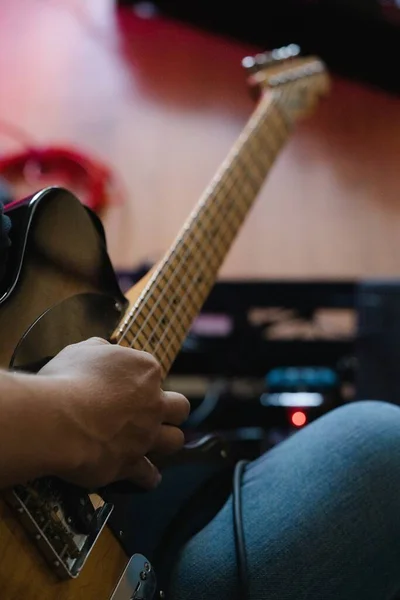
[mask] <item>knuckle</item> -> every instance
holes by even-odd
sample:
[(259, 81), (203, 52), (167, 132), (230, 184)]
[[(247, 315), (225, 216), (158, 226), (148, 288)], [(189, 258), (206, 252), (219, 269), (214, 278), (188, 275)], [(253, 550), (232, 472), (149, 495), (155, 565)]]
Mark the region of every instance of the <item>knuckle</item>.
[(161, 365), (153, 355), (147, 352), (144, 352), (148, 366), (149, 370), (153, 372), (156, 376), (160, 375), (161, 377)]

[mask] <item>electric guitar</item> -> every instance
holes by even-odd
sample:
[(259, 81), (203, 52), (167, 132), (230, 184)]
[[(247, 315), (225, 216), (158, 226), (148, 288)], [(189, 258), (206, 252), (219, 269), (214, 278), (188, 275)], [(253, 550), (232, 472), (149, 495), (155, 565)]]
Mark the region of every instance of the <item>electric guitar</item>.
[[(301, 57), (296, 46), (290, 46), (244, 59), (251, 85), (259, 94), (253, 114), (165, 256), (141, 281), (125, 294), (121, 292), (107, 252), (105, 235), (99, 218), (64, 188), (48, 188), (25, 201), (9, 206), (8, 213), (12, 220), (12, 246), (5, 277), (0, 286), (0, 367), (35, 372), (65, 346), (92, 336), (100, 336), (116, 343), (151, 352), (158, 359), (165, 377), (215, 281), (220, 267), (277, 156), (287, 140), (298, 119), (312, 112), (321, 96), (329, 91), (329, 78), (324, 65), (317, 57)], [(5, 600), (127, 600), (133, 598), (152, 598), (156, 590), (155, 576), (152, 565), (139, 552), (130, 559), (124, 545), (110, 526), (113, 503), (99, 494), (90, 494), (55, 479), (44, 478), (4, 491), (0, 501), (0, 599)], [(203, 444), (185, 448), (183, 454), (213, 452), (213, 444), (206, 440)]]

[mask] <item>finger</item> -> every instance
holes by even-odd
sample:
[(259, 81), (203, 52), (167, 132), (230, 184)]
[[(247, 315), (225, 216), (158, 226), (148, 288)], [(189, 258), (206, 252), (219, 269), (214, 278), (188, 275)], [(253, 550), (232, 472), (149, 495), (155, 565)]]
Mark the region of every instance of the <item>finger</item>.
[(174, 426), (166, 425), (162, 425), (160, 433), (151, 449), (151, 453), (160, 454), (172, 454), (179, 451), (183, 447), (185, 440), (184, 433), (178, 428)]
[(164, 422), (167, 424), (179, 426), (188, 418), (190, 411), (190, 404), (187, 398), (181, 394), (176, 392), (162, 392), (164, 403)]
[(125, 468), (118, 479), (124, 480), (128, 479), (137, 485), (145, 489), (152, 489), (158, 486), (161, 480), (161, 474), (152, 462), (147, 457), (143, 457), (130, 466)]

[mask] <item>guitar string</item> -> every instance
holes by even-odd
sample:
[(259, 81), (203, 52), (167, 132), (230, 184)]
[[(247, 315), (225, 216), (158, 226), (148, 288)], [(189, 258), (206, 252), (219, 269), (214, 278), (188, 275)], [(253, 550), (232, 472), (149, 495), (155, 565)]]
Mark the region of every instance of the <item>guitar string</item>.
[[(278, 116), (280, 117), (280, 121), (285, 125), (284, 138), (280, 140), (277, 147), (273, 148), (282, 134), (281, 128), (278, 129), (278, 135), (275, 134), (270, 137), (268, 146), (272, 151), (272, 155), (275, 157), (288, 132), (288, 125), (278, 109)], [(181, 313), (176, 310), (158, 341), (156, 348), (154, 348), (153, 352), (157, 352), (159, 348), (163, 351), (163, 347), (162, 345), (165, 338), (167, 336), (173, 325), (176, 325), (177, 319), (181, 317)], [(142, 333), (149, 319), (156, 309), (155, 305), (138, 331), (130, 344), (131, 348), (137, 342), (138, 338)], [(186, 254), (192, 249), (189, 247), (180, 263), (173, 273), (174, 276), (170, 279), (166, 288), (172, 288), (171, 284), (176, 278), (180, 271), (179, 267), (181, 267), (187, 257)], [(261, 113), (260, 121), (256, 122), (253, 129), (249, 133), (248, 140), (256, 128), (260, 131), (262, 125), (265, 125), (265, 120), (268, 116), (268, 113)], [(176, 340), (176, 336), (169, 341), (167, 348), (164, 351), (162, 356), (159, 357), (159, 361), (164, 369), (164, 361), (172, 344)], [(266, 173), (261, 177), (261, 181), (257, 185), (257, 194), (272, 163), (266, 166)], [(190, 275), (190, 270), (186, 275), (186, 277), (183, 277), (179, 287), (182, 287)], [(189, 290), (194, 288), (193, 281), (191, 281), (191, 285), (187, 287), (186, 294)], [(149, 338), (142, 349), (145, 350), (149, 345)], [(165, 297), (165, 294), (160, 294), (160, 297), (155, 304), (159, 304), (161, 297)], [(273, 122), (277, 127), (277, 118)], [(266, 133), (270, 134), (270, 129), (267, 129)], [(245, 214), (247, 215), (249, 207), (247, 207)], [(172, 309), (172, 303), (167, 307)], [(251, 201), (254, 201), (255, 197), (254, 195)], [(217, 272), (220, 265), (219, 264), (216, 270)], [(175, 296), (177, 290), (175, 289)], [(237, 188), (236, 193), (239, 191)], [(200, 207), (203, 208), (204, 204)]]
[[(178, 264), (173, 270), (171, 275), (159, 296), (152, 306), (148, 314), (144, 319), (143, 323), (139, 327), (137, 332), (133, 334), (132, 328), (137, 317), (137, 313), (143, 305), (147, 299), (151, 298), (153, 292), (152, 287), (166, 266), (174, 260), (174, 256), (179, 248), (181, 244), (185, 242), (185, 233), (190, 230), (191, 222), (189, 220), (182, 234), (178, 240), (174, 248), (164, 259), (148, 284), (143, 296), (139, 298), (136, 304), (131, 310), (128, 316), (124, 331), (117, 342), (120, 343), (130, 333), (135, 337), (130, 344), (130, 348), (136, 342), (139, 336), (143, 333), (149, 321), (164, 299), (171, 287), (172, 283), (180, 271), (183, 264), (185, 264), (188, 257), (188, 253), (192, 252), (192, 248), (189, 244), (185, 253)], [(201, 205), (195, 215), (197, 217), (204, 205)], [(173, 308), (172, 304), (168, 304), (168, 308)]]
[[(186, 263), (187, 253), (192, 249), (189, 247), (177, 267), (173, 273), (174, 277), (171, 277), (164, 289), (164, 293), (161, 293), (157, 301), (155, 302), (144, 321), (135, 334), (130, 329), (135, 319), (134, 317), (129, 321), (125, 330), (119, 341), (119, 342), (130, 332), (134, 337), (133, 341), (129, 344), (131, 348), (137, 342), (138, 338), (143, 332), (149, 320), (154, 314), (162, 300), (171, 288), (171, 283), (177, 276), (180, 271), (180, 267)], [(281, 111), (279, 109), (279, 104), (274, 97), (269, 104), (266, 111), (261, 114), (259, 119), (249, 133), (244, 143), (253, 139), (251, 137), (255, 129), (261, 130), (263, 125), (265, 125), (265, 121), (268, 116), (268, 108), (272, 105), (273, 107), (278, 109), (277, 113), (281, 120), (286, 126), (285, 136), (286, 134), (287, 136), (288, 128), (285, 117), (284, 119)], [(172, 325), (180, 314), (175, 309), (175, 313), (168, 323), (161, 337), (157, 342), (157, 346), (162, 349), (162, 342), (172, 327)], [(172, 337), (163, 355), (161, 362), (163, 362), (168, 353), (170, 347), (174, 340)], [(171, 259), (171, 255), (169, 255), (167, 259), (160, 267), (157, 273), (158, 277), (162, 270)], [(260, 183), (261, 185), (257, 184), (258, 189), (255, 195), (257, 195), (260, 187), (266, 176), (271, 165), (267, 165), (267, 170)], [(276, 142), (279, 136), (275, 135), (269, 141), (269, 147)], [(198, 209), (194, 216), (198, 216), (201, 210), (204, 209), (206, 202), (204, 202)], [(153, 334), (151, 335), (142, 349), (146, 349), (150, 345), (150, 340), (153, 336)], [(184, 281), (191, 275), (190, 269), (180, 284), (181, 289)], [(279, 148), (273, 150), (273, 154), (276, 155)], [(194, 288), (193, 284), (188, 287), (187, 291)], [(277, 119), (275, 119), (271, 122), (275, 125), (277, 124)], [(238, 151), (234, 158), (241, 154)], [(189, 222), (186, 228), (187, 232), (189, 229)], [(169, 304), (168, 308), (173, 308), (172, 304)], [(151, 293), (151, 289), (149, 289), (147, 293)], [(183, 235), (180, 242), (184, 239)], [(256, 198), (254, 195), (252, 201)], [(267, 129), (267, 133), (269, 133), (269, 129)], [(248, 211), (247, 208), (245, 215)], [(158, 348), (155, 349), (156, 352)]]
[[(177, 245), (171, 253), (166, 257), (153, 277), (153, 281), (148, 283), (148, 289), (142, 299), (139, 299), (136, 305), (130, 312), (135, 313), (137, 308), (140, 303), (145, 301), (146, 296), (151, 292), (151, 284), (155, 281), (167, 264), (173, 257), (174, 252), (183, 239), (186, 232), (190, 231), (190, 227), (206, 204), (207, 199), (198, 207), (193, 212), (193, 216), (189, 220)], [(176, 278), (171, 276), (159, 297), (152, 307), (136, 334), (135, 338), (130, 345), (132, 347), (148, 322), (161, 302), (169, 291), (171, 287), (170, 283)], [(127, 323), (123, 325), (124, 331), (118, 340), (118, 344), (122, 342), (130, 331), (136, 317), (132, 314), (127, 317)], [(275, 105), (274, 98), (267, 106), (265, 112), (260, 114), (260, 119), (250, 131), (244, 143), (248, 141), (256, 128), (261, 125), (268, 115), (268, 109), (271, 104)], [(192, 249), (189, 247), (182, 259), (173, 273), (174, 276), (179, 272), (179, 267), (186, 262), (187, 256), (187, 252)], [(226, 170), (217, 181), (212, 181), (209, 187), (214, 184), (218, 184), (218, 181), (225, 175)], [(233, 160), (238, 156), (239, 151), (234, 155)]]
[[(215, 177), (210, 183), (208, 187), (205, 191), (206, 198), (202, 203), (195, 207), (184, 226), (180, 238), (178, 238), (173, 249), (163, 259), (147, 285), (144, 291), (130, 311), (121, 327), (124, 331), (118, 340), (118, 344), (122, 342), (129, 332), (135, 335), (131, 330), (132, 325), (134, 324), (138, 309), (146, 299), (146, 295), (151, 297), (152, 287), (166, 266), (172, 262), (180, 245), (184, 242), (186, 233), (191, 231), (191, 228), (198, 218), (201, 211), (205, 208), (212, 193), (212, 190), (207, 196), (207, 189), (218, 184), (224, 176), (226, 172), (225, 170), (220, 177)], [(170, 284), (174, 277), (171, 277), (168, 282), (164, 287), (157, 300), (154, 304), (137, 332), (137, 336), (141, 334), (154, 312), (169, 290)], [(183, 263), (185, 264), (187, 256), (187, 251), (193, 249), (189, 246), (178, 264), (172, 274), (175, 275)]]
[[(281, 118), (281, 122), (283, 122), (285, 126), (284, 136), (282, 140), (279, 140), (281, 145), (283, 143), (284, 139), (288, 136), (290, 128), (291, 122), (289, 124), (285, 114), (278, 110), (278, 114)], [(172, 340), (171, 339), (169, 343), (164, 350), (164, 353), (159, 357), (161, 365), (164, 367), (164, 361), (165, 357), (168, 357), (169, 348), (170, 348)], [(276, 133), (272, 137), (272, 145), (271, 142), (271, 138), (269, 141), (270, 143), (266, 146), (270, 148), (281, 136), (282, 132), (280, 128), (278, 128), (278, 135)], [(266, 168), (266, 174), (262, 178), (260, 185), (261, 186), (271, 166), (269, 164)], [(279, 153), (279, 143), (278, 147), (273, 149), (273, 155)], [(162, 345), (163, 337), (165, 337), (165, 333), (159, 341), (159, 345), (163, 350)], [(276, 120), (274, 120), (274, 124), (276, 125)], [(267, 134), (269, 131), (267, 128)], [(272, 164), (274, 159), (272, 159)], [(253, 200), (256, 198), (254, 196)]]
[[(169, 321), (164, 331), (158, 341), (157, 346), (153, 351), (157, 352), (158, 348), (162, 348), (162, 344), (165, 338), (168, 334), (177, 319), (178, 315), (181, 316), (181, 311), (179, 314), (177, 310), (178, 307), (175, 304), (175, 313)], [(131, 348), (135, 344), (143, 331), (152, 315), (154, 314), (166, 293), (161, 294), (156, 304), (150, 312), (145, 321), (140, 327), (134, 338), (130, 344)], [(169, 279), (166, 291), (167, 292), (172, 288), (172, 284), (181, 272), (181, 268), (186, 262), (188, 255), (192, 251), (192, 247), (189, 246), (179, 264), (173, 273), (173, 276)], [(194, 290), (195, 286), (192, 280), (186, 291), (183, 286), (192, 275), (190, 269), (188, 269), (187, 273), (182, 279), (178, 287), (174, 291), (174, 299), (176, 298), (179, 288), (183, 289), (186, 293), (190, 290)], [(260, 123), (262, 126), (262, 121), (266, 119), (269, 113), (261, 113), (260, 121), (256, 122), (253, 128), (249, 133), (247, 139), (250, 139), (254, 129), (261, 130)], [(146, 341), (142, 349), (145, 350), (150, 346), (151, 338), (154, 337), (154, 331)], [(224, 257), (217, 257), (216, 273), (217, 272), (223, 258)], [(234, 158), (239, 158), (242, 156), (238, 150)], [(174, 341), (174, 337), (172, 337), (168, 346), (168, 350)], [(204, 203), (200, 208), (197, 214), (205, 207)], [(173, 308), (170, 300), (167, 308)], [(192, 230), (192, 234), (196, 234), (196, 230)], [(260, 184), (261, 184), (264, 177), (262, 177)], [(259, 192), (259, 183), (257, 185), (258, 190)], [(165, 360), (165, 352), (163, 358)], [(249, 212), (247, 208), (246, 213)], [(198, 281), (195, 282), (197, 285)]]
[[(174, 289), (174, 300), (175, 300), (180, 290), (186, 291), (195, 289), (193, 284), (185, 290), (184, 284), (186, 283), (188, 278), (197, 277), (197, 279), (193, 280), (195, 285), (198, 284), (200, 277), (206, 277), (205, 285), (207, 281), (208, 276), (201, 267), (197, 273), (191, 271), (189, 266), (187, 268), (185, 274)], [(202, 257), (206, 260), (214, 261), (214, 258), (217, 262), (213, 267), (217, 273), (226, 252), (226, 248), (223, 248), (222, 244), (211, 246), (204, 248), (206, 256)], [(187, 265), (186, 259), (190, 254), (194, 245), (190, 245), (187, 249), (185, 254), (173, 273), (174, 277), (171, 277), (170, 282), (178, 277), (183, 267)], [(189, 242), (194, 243), (198, 242), (201, 243), (205, 240), (197, 236), (202, 234), (202, 228), (190, 229), (193, 239)], [(154, 338), (160, 326), (160, 322), (159, 320), (151, 334), (147, 339), (143, 349), (144, 351), (151, 345), (153, 336)], [(232, 190), (238, 191), (238, 189), (234, 186), (241, 181), (241, 180), (231, 174), (227, 183), (230, 183), (229, 193), (232, 193)], [(232, 228), (228, 227), (225, 228), (221, 227), (219, 233), (221, 237), (220, 241), (227, 242), (223, 239), (223, 235), (228, 234), (233, 239), (234, 236)], [(237, 164), (243, 168), (247, 169), (247, 165), (244, 160), (244, 152), (236, 156), (237, 159), (242, 158), (242, 160)], [(208, 207), (204, 203), (196, 215), (200, 214), (201, 210), (207, 210)], [(198, 299), (196, 300), (192, 300), (192, 306), (194, 307), (198, 306)], [(199, 267), (197, 256), (195, 256), (194, 266)], [(204, 291), (197, 294), (201, 299), (200, 307), (204, 300), (201, 296)], [(166, 337), (169, 331), (167, 328), (163, 333)], [(173, 308), (173, 307), (170, 301), (167, 308)], [(256, 183), (256, 187), (258, 192), (260, 186)], [(161, 345), (161, 338), (156, 342)], [(240, 217), (240, 221), (244, 220), (242, 214)], [(208, 253), (209, 248), (211, 248), (212, 254)], [(175, 340), (172, 337), (170, 344)], [(240, 222), (235, 227), (240, 227)], [(231, 242), (232, 241), (228, 241), (228, 247)], [(174, 305), (176, 310), (178, 305)], [(189, 293), (189, 299), (192, 294)], [(245, 213), (249, 210), (246, 208)], [(213, 203), (213, 207), (217, 206)], [(140, 335), (140, 330), (137, 335)], [(184, 242), (188, 243), (186, 239)], [(225, 201), (226, 197), (222, 200)]]
[[(167, 364), (165, 364), (166, 360), (170, 360), (169, 353), (171, 346), (176, 342), (176, 338), (171, 338), (165, 347), (164, 342), (164, 338), (167, 337), (167, 332), (164, 332), (164, 334), (159, 341), (159, 346), (163, 352), (159, 356), (159, 361), (163, 368), (165, 373), (167, 372)], [(265, 177), (258, 173), (259, 182), (257, 183), (258, 192), (260, 188)], [(175, 317), (170, 324), (171, 328), (174, 324), (174, 322), (178, 320), (180, 315), (177, 312)], [(231, 238), (228, 244), (229, 246), (234, 237), (232, 231), (231, 233)], [(270, 163), (272, 154), (268, 153), (268, 163)], [(278, 136), (274, 136), (274, 141), (278, 140)], [(276, 153), (276, 149), (274, 149), (273, 153)], [(269, 164), (267, 167), (267, 171), (268, 173)], [(287, 133), (285, 130), (285, 136)], [(246, 212), (248, 212), (248, 206)]]
[[(168, 344), (164, 349), (164, 350), (163, 354), (159, 356), (159, 361), (162, 366), (163, 366), (164, 361), (165, 357), (168, 357), (168, 353), (171, 346), (171, 339)], [(162, 337), (161, 335), (161, 337), (158, 344), (163, 351), (162, 342), (166, 335), (165, 331)], [(177, 312), (176, 311), (175, 315), (175, 319), (172, 319), (170, 325), (172, 325), (174, 320), (179, 316)], [(259, 190), (262, 184), (262, 180), (259, 188)], [(278, 137), (275, 137), (275, 142), (277, 138)], [(253, 201), (256, 198), (254, 197)], [(247, 209), (246, 214), (248, 211)], [(269, 166), (268, 169), (270, 168)], [(258, 191), (256, 194), (257, 195)], [(234, 239), (233, 237), (232, 240)]]
[[(135, 344), (147, 325), (150, 319), (162, 303), (170, 290), (172, 290), (172, 299), (167, 297), (167, 306), (163, 313), (170, 309), (175, 312), (169, 319), (164, 331), (158, 341), (157, 346), (154, 350), (156, 353), (162, 346), (162, 341), (170, 331), (177, 315), (182, 315), (182, 311), (178, 312), (178, 308), (183, 308), (180, 304), (179, 290), (183, 290), (186, 294), (190, 296), (190, 291), (194, 289), (193, 280), (194, 273), (189, 267), (176, 286), (175, 281), (182, 272), (184, 266), (188, 264), (189, 257), (193, 252), (193, 244), (198, 238), (196, 234), (198, 230), (190, 229), (191, 239), (188, 240), (182, 237), (180, 243), (187, 243), (187, 247), (178, 264), (172, 272), (165, 287), (143, 323), (139, 328), (130, 344), (131, 348)], [(150, 345), (155, 332), (153, 331), (144, 344), (141, 350), (146, 350)], [(213, 247), (213, 257), (219, 258), (217, 256), (218, 249)], [(196, 254), (193, 254), (194, 258), (194, 265), (196, 268), (197, 258)], [(185, 284), (187, 284), (190, 278), (190, 284), (185, 290)], [(179, 300), (177, 304), (173, 304), (175, 300)], [(189, 316), (189, 312), (185, 311), (185, 314)], [(211, 255), (207, 256), (211, 261)], [(206, 275), (203, 271), (202, 276)], [(198, 280), (194, 283), (198, 284)], [(159, 324), (156, 327), (158, 330)]]
[[(290, 95), (293, 83), (287, 87), (278, 99), (281, 100), (281, 103), (277, 102), (276, 104), (278, 116), (280, 117), (281, 122), (285, 125), (284, 136), (281, 142), (281, 147), (289, 133), (293, 122), (289, 117), (290, 113), (281, 109), (283, 104), (284, 106), (288, 98), (290, 99)], [(159, 356), (159, 360), (164, 370), (164, 358), (168, 356), (168, 352), (172, 341), (171, 339), (163, 354)], [(278, 127), (278, 135), (272, 135), (272, 142), (275, 143), (282, 133), (281, 129)], [(266, 167), (265, 177), (263, 176), (260, 184), (260, 188), (268, 173), (270, 168), (273, 163), (274, 158), (271, 164)], [(162, 350), (162, 341), (166, 334), (164, 330), (164, 334), (161, 338), (158, 345)], [(275, 149), (275, 157), (279, 151), (279, 147)], [(251, 202), (254, 201), (258, 193), (257, 191)], [(175, 317), (179, 315), (176, 310)], [(276, 125), (276, 119), (272, 122)], [(267, 133), (269, 133), (269, 129), (267, 129)], [(248, 210), (246, 210), (247, 215)], [(169, 325), (171, 325), (170, 321)]]
[[(247, 214), (250, 207), (245, 205), (253, 202), (260, 189), (264, 177), (258, 174), (259, 179), (261, 176), (261, 181), (255, 183), (255, 187), (252, 186), (253, 192), (252, 190), (253, 197), (242, 203), (242, 207), (245, 206), (244, 214), (240, 216), (240, 220), (233, 227), (224, 229), (224, 233), (228, 234), (227, 239), (223, 240), (224, 247), (221, 255), (216, 254), (217, 263), (213, 267), (216, 273), (217, 272), (234, 238), (235, 232), (235, 227), (237, 231), (242, 224), (244, 219)], [(167, 347), (163, 347), (163, 343), (169, 332), (169, 330), (165, 330), (158, 341), (158, 347), (165, 352), (160, 357), (160, 362), (163, 363), (168, 354), (170, 347), (175, 341), (173, 337), (169, 340)], [(195, 274), (193, 274), (188, 271), (178, 286), (185, 291), (184, 285), (187, 281), (190, 277), (190, 284), (187, 291), (194, 288), (198, 282), (195, 278)], [(242, 191), (239, 187), (235, 187), (235, 183), (238, 181), (237, 178), (229, 193), (234, 196), (233, 201), (239, 196), (241, 195)], [(170, 330), (177, 320), (178, 321), (181, 315), (177, 310), (169, 323), (169, 328)], [(255, 177), (252, 177), (253, 181), (255, 181)], [(220, 245), (219, 252), (222, 250)], [(201, 306), (203, 299), (200, 305)]]

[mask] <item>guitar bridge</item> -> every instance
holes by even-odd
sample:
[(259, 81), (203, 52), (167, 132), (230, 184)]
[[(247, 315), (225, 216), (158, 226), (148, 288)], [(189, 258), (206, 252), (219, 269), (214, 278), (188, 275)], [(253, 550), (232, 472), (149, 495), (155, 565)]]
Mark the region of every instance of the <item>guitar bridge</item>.
[(90, 495), (78, 488), (52, 478), (37, 480), (26, 486), (17, 486), (5, 492), (5, 500), (15, 512), (21, 524), (36, 545), (54, 573), (60, 579), (77, 578), (108, 519), (113, 509), (113, 504), (105, 503), (98, 495)]

